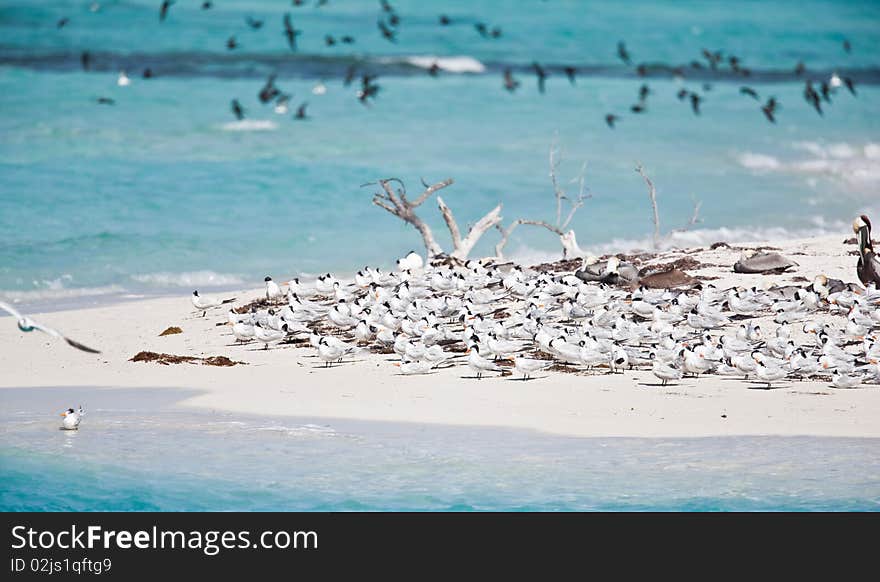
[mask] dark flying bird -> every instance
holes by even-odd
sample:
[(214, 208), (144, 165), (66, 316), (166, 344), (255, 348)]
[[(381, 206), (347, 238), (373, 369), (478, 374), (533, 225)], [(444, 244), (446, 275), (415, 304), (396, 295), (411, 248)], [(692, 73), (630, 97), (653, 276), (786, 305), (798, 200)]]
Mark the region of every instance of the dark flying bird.
[(264, 20), (257, 20), (249, 16), (245, 20), (249, 27), (255, 30), (259, 29), (263, 26)]
[(439, 74), (440, 70), (440, 68), (437, 62), (435, 60), (428, 69), (428, 74), (433, 77), (435, 77)]
[(609, 128), (613, 129), (615, 127), (615, 123), (619, 120), (619, 116), (612, 114), (607, 114), (605, 117), (605, 121)]
[(231, 36), (226, 42), (226, 49), (231, 50), (236, 49), (238, 45), (235, 36)]
[(631, 112), (639, 114), (639, 113), (643, 113), (646, 109), (644, 104), (640, 103), (634, 105), (630, 107)]
[(115, 100), (111, 98), (105, 97), (99, 97), (95, 99), (98, 104), (109, 105), (115, 105)]
[(537, 78), (538, 88), (539, 92), (543, 94), (545, 91), (545, 85), (547, 74), (545, 70), (537, 62), (533, 62), (532, 66), (535, 72)]
[(477, 22), (474, 26), (477, 31), (482, 37), (487, 38), (489, 37), (488, 29), (486, 24), (482, 22)]
[(689, 94), (689, 91), (685, 89), (680, 89), (677, 93), (677, 97), (680, 101), (685, 99)]
[(349, 86), (356, 76), (357, 68), (355, 65), (350, 65), (347, 70), (343, 82), (343, 86)]
[(376, 79), (375, 75), (363, 75), (361, 81), (361, 88), (359, 91), (357, 96), (360, 102), (365, 105), (369, 105), (368, 99), (376, 97), (380, 89), (379, 85), (372, 82)]
[(392, 43), (396, 42), (396, 32), (391, 29), (384, 21), (380, 19), (377, 23), (377, 25), (383, 37)]
[(619, 41), (617, 45), (617, 54), (620, 59), (627, 65), (631, 65), (631, 58), (623, 41)]
[(244, 110), (240, 103), (236, 98), (231, 101), (231, 109), (237, 120), (241, 120), (244, 119)]
[(775, 112), (778, 104), (774, 96), (768, 99), (766, 104), (761, 107), (761, 109), (765, 116), (771, 123), (775, 123)]
[(297, 109), (295, 114), (294, 119), (299, 120), (303, 120), (307, 119), (306, 108), (308, 104), (307, 102), (303, 102)]
[(848, 77), (843, 77), (842, 80), (844, 84), (850, 92), (851, 94), (855, 96), (856, 95), (856, 91), (852, 79)]
[(335, 38), (331, 35), (325, 35), (325, 39), (324, 37), (326, 47), (327, 46), (333, 46), (337, 43), (336, 42)]
[(806, 67), (803, 61), (799, 61), (796, 66), (794, 70), (795, 75), (799, 76), (803, 74), (806, 70)]
[(69, 18), (66, 17), (59, 19), (56, 25), (59, 30), (69, 23)]
[(639, 100), (644, 102), (646, 99), (652, 92), (647, 84), (642, 84), (639, 90)]
[(163, 0), (162, 5), (161, 3), (159, 17), (160, 22), (165, 20), (167, 16), (168, 12), (170, 8), (175, 2), (174, 0)]
[(571, 85), (575, 85), (576, 81), (576, 68), (572, 66), (566, 66), (563, 70)]
[(380, 4), (383, 11), (388, 12), (393, 14), (394, 10), (390, 3), (386, 0), (380, 0)]
[(443, 26), (447, 26), (451, 24), (452, 22), (450, 18), (448, 16), (444, 15), (440, 15), (439, 18), (439, 23)]
[(490, 32), (490, 36), (495, 39), (499, 38), (502, 36), (502, 32), (501, 28), (496, 26), (492, 28)]
[(340, 41), (344, 44), (353, 44), (355, 41), (354, 37), (350, 36), (351, 35), (341, 36)]
[(756, 100), (760, 100), (758, 93), (750, 87), (744, 86), (740, 88), (740, 93), (746, 95), (750, 96)]
[(848, 39), (844, 39), (843, 44), (843, 48), (846, 53), (850, 54), (852, 49), (850, 41)]
[(640, 63), (636, 68), (637, 75), (641, 77), (643, 77), (647, 75), (647, 67), (644, 63)]
[(213, 3), (209, 0), (207, 0), (202, 3), (201, 8), (203, 10), (207, 10), (213, 8)]
[(820, 115), (824, 115), (821, 108), (820, 97), (817, 91), (813, 88), (811, 80), (807, 80), (805, 84), (804, 97), (808, 104), (812, 105)]
[(503, 85), (506, 90), (512, 93), (520, 86), (520, 82), (514, 78), (510, 68), (504, 70), (503, 77)]
[(822, 99), (828, 103), (830, 103), (830, 95), (831, 91), (828, 82), (824, 81), (820, 84), (820, 90)]
[(691, 93), (690, 96), (691, 106), (694, 114), (699, 115), (700, 113), (700, 103), (703, 99), (696, 93)]
[(264, 85), (258, 93), (259, 100), (264, 104), (274, 100), (281, 92), (274, 84), (276, 76), (275, 74), (271, 74), (267, 79)]
[(285, 13), (283, 18), (284, 32), (285, 37), (287, 38), (288, 44), (292, 51), (297, 51), (296, 37), (301, 33), (301, 31), (294, 28), (293, 26), (291, 17), (289, 13)]
[(396, 27), (400, 24), (400, 18), (398, 14), (392, 12), (388, 17), (388, 21), (391, 26)]
[(80, 57), (81, 65), (83, 70), (89, 70), (91, 61), (91, 54), (87, 51), (83, 51)]
[(153, 78), (154, 74), (151, 68), (148, 67), (143, 70), (142, 75), (143, 78), (146, 79)]

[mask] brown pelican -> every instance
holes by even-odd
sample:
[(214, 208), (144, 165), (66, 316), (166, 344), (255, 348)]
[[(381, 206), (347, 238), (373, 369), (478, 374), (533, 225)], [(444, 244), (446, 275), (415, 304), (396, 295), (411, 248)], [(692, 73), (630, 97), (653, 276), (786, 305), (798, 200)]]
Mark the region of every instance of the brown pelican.
[(860, 280), (866, 286), (872, 283), (876, 286), (880, 288), (880, 260), (874, 251), (871, 240), (871, 223), (866, 215), (861, 215), (854, 220), (853, 225), (853, 230), (858, 235), (859, 257), (857, 265), (857, 273)]

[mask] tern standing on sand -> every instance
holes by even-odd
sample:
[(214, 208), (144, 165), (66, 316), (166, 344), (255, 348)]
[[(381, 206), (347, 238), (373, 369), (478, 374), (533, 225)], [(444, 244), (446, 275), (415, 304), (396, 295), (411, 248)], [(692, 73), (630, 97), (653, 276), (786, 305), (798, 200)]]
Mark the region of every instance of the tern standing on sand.
[(281, 297), (282, 293), (280, 288), (278, 284), (274, 282), (270, 276), (266, 276), (264, 280), (266, 284), (266, 296), (267, 300), (273, 300)]
[(200, 296), (198, 291), (194, 289), (192, 296), (192, 305), (198, 310), (203, 311), (202, 318), (206, 315), (207, 310), (218, 307), (224, 304), (233, 302), (236, 298), (223, 299), (223, 300), (215, 298), (204, 297)]

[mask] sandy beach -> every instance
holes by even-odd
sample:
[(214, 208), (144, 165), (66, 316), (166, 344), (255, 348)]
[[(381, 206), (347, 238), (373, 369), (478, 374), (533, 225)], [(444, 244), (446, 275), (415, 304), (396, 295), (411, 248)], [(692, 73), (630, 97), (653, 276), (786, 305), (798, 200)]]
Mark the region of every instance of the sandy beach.
[[(187, 292), (175, 297), (133, 301), (100, 307), (31, 315), (102, 351), (100, 355), (84, 354), (41, 334), (23, 334), (13, 325), (1, 325), (0, 388), (85, 387), (118, 388), (184, 388), (199, 391), (182, 405), (235, 413), (523, 428), (564, 435), (583, 436), (690, 437), (729, 435), (791, 435), (880, 437), (880, 386), (867, 384), (855, 389), (835, 389), (827, 382), (783, 381), (770, 389), (753, 382), (715, 376), (687, 379), (663, 388), (649, 370), (628, 371), (622, 374), (542, 372), (531, 382), (494, 375), (477, 381), (462, 364), (426, 375), (402, 376), (392, 363), (397, 356), (366, 353), (326, 370), (312, 348), (281, 345), (264, 351), (261, 344), (236, 345), (226, 321), (226, 309), (217, 308), (203, 317), (194, 311)], [(706, 279), (720, 289), (736, 286), (804, 285), (819, 273), (846, 281), (855, 280), (853, 245), (843, 244), (845, 235), (792, 241), (767, 241), (725, 248), (672, 250), (661, 253), (654, 262), (669, 262), (687, 255), (703, 264), (688, 274)], [(735, 275), (731, 267), (744, 248), (776, 247), (800, 265), (783, 275)], [(245, 365), (218, 367), (190, 364), (165, 365), (128, 361), (141, 350), (185, 356), (226, 356)], [(262, 295), (260, 288), (235, 293), (237, 306)], [(159, 337), (168, 326), (179, 326), (184, 333)], [(762, 325), (772, 331), (776, 326), (769, 317)], [(84, 405), (99, 408), (98, 401)]]

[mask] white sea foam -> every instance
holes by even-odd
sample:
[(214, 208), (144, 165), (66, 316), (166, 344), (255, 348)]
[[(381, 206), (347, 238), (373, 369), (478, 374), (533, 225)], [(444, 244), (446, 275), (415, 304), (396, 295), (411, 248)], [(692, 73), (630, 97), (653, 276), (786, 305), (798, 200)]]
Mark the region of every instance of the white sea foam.
[(182, 287), (189, 288), (217, 286), (230, 286), (243, 284), (244, 280), (237, 275), (231, 274), (218, 273), (207, 270), (188, 272), (161, 272), (132, 275), (131, 279), (137, 282), (158, 287)]
[(871, 187), (880, 185), (880, 144), (869, 142), (863, 145), (857, 145), (839, 142), (833, 143), (823, 143), (812, 141), (802, 141), (791, 144), (795, 150), (809, 154), (808, 158), (782, 160), (777, 157), (753, 152), (745, 152), (736, 156), (741, 166), (759, 172), (778, 171), (804, 175), (810, 180), (820, 177), (825, 177), (845, 182), (856, 187)]
[(256, 120), (245, 119), (226, 123), (220, 127), (225, 131), (275, 131), (278, 127), (276, 122), (269, 120)]
[[(739, 243), (769, 242), (823, 236), (849, 232), (849, 225), (843, 221), (833, 221), (817, 216), (810, 219), (810, 227), (801, 229), (789, 229), (782, 227), (756, 228), (747, 227), (739, 228), (724, 227), (708, 229), (697, 229), (681, 232), (675, 232), (661, 242), (660, 250), (706, 246), (716, 242)], [(653, 250), (653, 240), (649, 237), (638, 239), (624, 239), (620, 238), (605, 242), (593, 244), (580, 244), (585, 253), (600, 256), (604, 254)], [(545, 251), (520, 244), (507, 254), (507, 258), (521, 264), (531, 265), (560, 260), (560, 250)]]
[(116, 285), (108, 285), (110, 286), (70, 288), (66, 288), (62, 286), (50, 286), (28, 290), (0, 290), (0, 299), (17, 303), (30, 303), (90, 297), (117, 294), (122, 293), (125, 289)]
[(776, 158), (772, 156), (748, 152), (738, 155), (738, 160), (743, 167), (755, 170), (773, 170), (778, 169), (781, 165), (780, 161)]
[(405, 57), (404, 61), (420, 68), (429, 69), (436, 63), (441, 70), (452, 73), (473, 73), (477, 74), (486, 72), (486, 67), (478, 60), (469, 56), (440, 57), (427, 55), (429, 56), (413, 56)]

